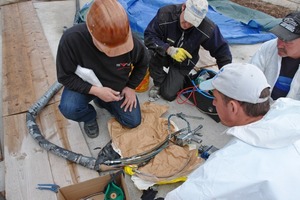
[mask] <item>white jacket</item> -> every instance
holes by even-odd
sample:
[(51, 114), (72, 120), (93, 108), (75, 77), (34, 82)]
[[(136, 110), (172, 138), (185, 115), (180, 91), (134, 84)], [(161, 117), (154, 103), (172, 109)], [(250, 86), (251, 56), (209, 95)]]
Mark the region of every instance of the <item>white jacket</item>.
[(188, 180), (180, 186), (167, 194), (165, 200), (204, 200), (211, 199), (234, 200), (300, 200), (300, 101), (287, 98), (279, 98), (272, 106), (270, 111), (259, 121), (243, 126), (238, 126), (227, 129), (226, 133), (234, 137), (226, 146), (212, 154), (206, 162), (189, 175)]
[[(280, 71), (281, 67), (281, 62), (282, 58), (278, 54), (277, 43), (277, 39), (273, 39), (262, 44), (262, 45), (256, 53), (255, 53), (250, 62), (251, 63), (259, 67), (264, 73), (271, 87), (272, 90), (279, 76)], [(287, 97), (292, 98), (298, 100), (300, 100), (300, 69), (299, 67), (292, 81), (290, 90), (287, 96)]]

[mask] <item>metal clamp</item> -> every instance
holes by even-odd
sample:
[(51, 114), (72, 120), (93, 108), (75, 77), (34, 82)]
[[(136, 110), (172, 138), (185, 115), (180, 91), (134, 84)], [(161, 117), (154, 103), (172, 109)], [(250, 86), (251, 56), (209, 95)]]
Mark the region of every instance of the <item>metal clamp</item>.
[(185, 130), (173, 135), (175, 139), (175, 143), (178, 145), (183, 146), (190, 144), (192, 141), (196, 142), (200, 144), (203, 141), (199, 137), (203, 136), (199, 133), (196, 132), (201, 129), (203, 127), (201, 124), (193, 130), (191, 130), (191, 127), (189, 122), (186, 118), (198, 119), (200, 120), (204, 119), (202, 117), (192, 116), (186, 115), (182, 113), (178, 113), (176, 114), (171, 114), (168, 119), (168, 129), (170, 132), (170, 121), (171, 117), (175, 116), (183, 120), (187, 123), (187, 126)]

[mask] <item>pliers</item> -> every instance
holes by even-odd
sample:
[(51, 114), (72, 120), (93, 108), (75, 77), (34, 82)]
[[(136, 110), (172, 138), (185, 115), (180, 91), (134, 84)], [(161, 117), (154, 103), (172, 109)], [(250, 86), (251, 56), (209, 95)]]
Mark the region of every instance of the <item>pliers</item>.
[(54, 192), (57, 193), (59, 188), (60, 188), (58, 185), (54, 184), (38, 184), (38, 187), (35, 189), (45, 190), (49, 190)]

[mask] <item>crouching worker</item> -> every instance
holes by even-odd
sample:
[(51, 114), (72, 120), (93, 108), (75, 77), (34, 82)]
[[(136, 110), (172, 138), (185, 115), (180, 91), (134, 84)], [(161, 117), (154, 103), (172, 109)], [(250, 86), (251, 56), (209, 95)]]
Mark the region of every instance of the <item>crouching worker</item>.
[(281, 97), (287, 97), (295, 99), (300, 101), (300, 12), (289, 13), (284, 19), (283, 17), (282, 22), (270, 30), (270, 32), (274, 33), (278, 38), (265, 42), (254, 55), (251, 60), (251, 63), (259, 67), (264, 73), (271, 87), (271, 96), (273, 100), (275, 100)]
[(270, 87), (262, 71), (252, 64), (229, 64), (224, 66), (216, 76), (211, 80), (206, 81), (200, 84), (200, 88), (204, 90), (213, 90), (214, 97), (213, 104), (215, 105), (221, 121), (225, 125), (230, 127), (225, 133), (233, 136), (233, 139), (224, 147), (211, 155), (206, 162), (189, 175), (188, 180), (174, 190), (167, 194), (165, 200), (185, 200), (224, 199), (236, 200), (243, 199), (260, 200), (273, 199), (282, 200), (286, 199), (293, 200), (300, 199), (300, 192), (299, 188), (300, 182), (300, 126), (299, 122), (300, 116), (300, 101), (286, 98), (280, 98), (270, 107), (269, 99), (270, 95)]
[[(86, 23), (79, 24), (72, 27), (65, 32), (62, 37), (59, 44), (57, 54), (57, 74), (58, 80), (64, 87), (59, 108), (61, 112), (66, 118), (79, 122), (84, 122), (84, 130), (88, 137), (94, 138), (99, 135), (99, 128), (96, 119), (96, 112), (94, 108), (90, 103), (92, 100), (97, 105), (108, 110), (122, 125), (131, 128), (138, 126), (141, 122), (141, 114), (139, 102), (135, 93), (135, 89), (143, 79), (146, 73), (148, 64), (148, 57), (147, 50), (143, 44), (136, 36), (132, 35), (127, 15), (125, 11), (119, 2), (114, 0), (95, 0), (91, 6), (86, 19)], [(75, 73), (78, 67), (92, 70), (103, 87), (92, 84)], [(135, 68), (131, 71), (132, 64)]]
[(194, 67), (199, 60), (199, 50), (201, 46), (210, 53), (211, 56), (215, 58), (219, 69), (226, 64), (231, 63), (232, 57), (228, 44), (221, 34), (218, 26), (209, 19), (206, 15), (208, 11), (208, 4), (207, 0), (187, 0), (185, 3), (165, 6), (159, 9), (155, 17), (150, 22), (144, 32), (144, 40), (145, 44), (152, 53), (149, 65), (150, 76), (152, 77), (154, 85), (149, 92), (149, 96), (155, 100), (161, 97), (168, 101), (172, 101), (177, 98), (177, 94), (184, 86), (185, 78)]

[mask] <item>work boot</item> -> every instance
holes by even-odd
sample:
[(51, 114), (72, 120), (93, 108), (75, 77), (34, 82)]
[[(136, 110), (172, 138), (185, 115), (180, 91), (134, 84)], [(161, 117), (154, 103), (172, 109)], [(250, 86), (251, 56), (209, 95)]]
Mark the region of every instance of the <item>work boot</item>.
[(152, 86), (149, 91), (149, 95), (150, 99), (148, 100), (152, 101), (155, 101), (160, 98), (159, 93), (160, 87), (158, 86)]
[(84, 125), (84, 130), (86, 134), (89, 138), (96, 138), (99, 134), (99, 129), (98, 124), (96, 120), (96, 119), (90, 122), (85, 122)]

